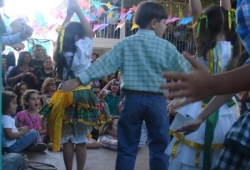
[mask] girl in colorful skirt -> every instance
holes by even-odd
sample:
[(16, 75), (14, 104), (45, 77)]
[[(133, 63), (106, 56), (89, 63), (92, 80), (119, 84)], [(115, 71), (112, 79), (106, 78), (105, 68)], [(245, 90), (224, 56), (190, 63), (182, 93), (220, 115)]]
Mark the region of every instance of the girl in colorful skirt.
[[(76, 147), (76, 151), (77, 169), (79, 170), (84, 168), (86, 157), (86, 143), (90, 143), (89, 136), (94, 125), (99, 125), (111, 120), (108, 107), (104, 103), (99, 101), (91, 90), (91, 85), (79, 86), (69, 92), (63, 92), (59, 89), (43, 107), (40, 112), (49, 123), (49, 129), (50, 139), (53, 144), (53, 151), (60, 151), (60, 141), (63, 146), (63, 150), (64, 162), (67, 170), (71, 170), (73, 164), (74, 144)], [(75, 0), (69, 0), (66, 19), (60, 29), (55, 51), (54, 53), (55, 69), (55, 74), (58, 79), (63, 80), (68, 80), (77, 77), (80, 73), (85, 71), (91, 64), (92, 45), (93, 41), (92, 39), (93, 33), (92, 28), (85, 18), (79, 6)], [(75, 22), (69, 22), (74, 13), (76, 13), (81, 23)]]
[[(238, 107), (234, 99), (230, 99), (203, 123), (201, 125), (197, 131), (191, 134), (185, 136), (181, 133), (177, 133), (176, 130), (185, 124), (194, 120), (205, 107), (210, 102), (210, 104), (216, 104), (215, 102), (211, 102), (209, 97), (208, 99), (186, 105), (180, 108), (176, 109), (177, 114), (170, 128), (170, 134), (174, 136), (166, 151), (171, 157), (169, 170), (202, 170), (200, 169), (208, 170), (213, 169), (218, 159), (223, 148), (223, 141), (228, 130), (237, 119), (239, 114)], [(197, 60), (205, 66), (210, 74), (216, 74), (228, 69), (231, 58), (231, 56), (235, 56), (237, 52), (236, 50), (232, 52), (231, 43), (232, 37), (234, 37), (236, 33), (234, 32), (235, 18), (235, 14), (233, 10), (230, 10), (230, 0), (221, 0), (222, 7), (214, 5), (208, 8), (202, 14), (202, 9), (200, 0), (190, 0), (190, 5), (193, 17), (194, 25), (194, 31), (196, 47), (198, 56)], [(177, 104), (185, 99), (176, 99), (174, 104)]]

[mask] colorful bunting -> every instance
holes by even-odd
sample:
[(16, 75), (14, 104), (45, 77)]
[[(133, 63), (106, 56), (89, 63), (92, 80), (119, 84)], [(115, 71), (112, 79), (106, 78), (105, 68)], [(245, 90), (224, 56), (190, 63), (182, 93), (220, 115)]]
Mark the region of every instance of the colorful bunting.
[(172, 17), (174, 18), (170, 18), (166, 20), (166, 24), (177, 21), (178, 20), (180, 19), (176, 17)]
[(116, 31), (119, 27), (121, 29), (125, 23), (126, 22), (121, 22), (123, 23), (118, 23), (116, 28), (115, 29)]
[(123, 20), (126, 16), (126, 14), (124, 13), (120, 13), (120, 15), (119, 20)]
[(135, 23), (133, 23), (131, 30), (131, 31), (139, 27), (138, 26), (136, 23)]
[(133, 16), (133, 14), (128, 14), (126, 18), (126, 21), (131, 21), (131, 20)]
[(134, 4), (132, 8), (129, 8), (135, 12), (137, 9), (137, 8)]
[(110, 24), (101, 24), (98, 30), (101, 31), (102, 30)]
[(191, 22), (192, 20), (192, 18), (190, 17), (188, 18), (182, 18), (182, 19), (179, 23), (178, 25), (185, 25)]
[(106, 5), (108, 9), (111, 9), (112, 6), (109, 1)]

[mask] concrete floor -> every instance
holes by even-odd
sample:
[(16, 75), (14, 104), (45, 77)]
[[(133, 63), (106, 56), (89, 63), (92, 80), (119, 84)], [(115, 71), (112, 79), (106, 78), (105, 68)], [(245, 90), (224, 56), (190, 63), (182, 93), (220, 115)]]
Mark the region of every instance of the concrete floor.
[[(102, 148), (98, 148), (100, 149), (87, 149), (87, 157), (84, 170), (115, 170), (116, 151), (114, 151)], [(42, 153), (32, 152), (30, 152), (26, 151), (25, 154), (27, 154), (29, 160), (32, 161), (36, 161), (44, 163), (48, 163), (54, 165), (57, 169), (58, 170), (65, 170), (65, 166), (64, 165), (62, 152), (56, 152), (46, 151)], [(148, 157), (149, 159), (148, 152), (148, 147), (144, 147), (139, 149), (136, 161), (135, 170), (149, 170), (149, 164)], [(74, 161), (73, 170), (76, 170), (76, 161), (75, 163), (76, 158), (74, 156)]]

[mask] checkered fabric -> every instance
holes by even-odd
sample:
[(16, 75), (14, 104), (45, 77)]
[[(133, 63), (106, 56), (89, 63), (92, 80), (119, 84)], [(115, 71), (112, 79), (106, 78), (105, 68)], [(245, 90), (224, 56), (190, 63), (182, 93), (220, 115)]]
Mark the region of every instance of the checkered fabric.
[(250, 156), (237, 151), (230, 148), (226, 147), (222, 152), (217, 164), (214, 170), (249, 170), (250, 168)]
[(250, 19), (250, 1), (248, 0), (237, 0), (237, 10), (236, 14), (237, 20), (237, 32), (239, 35), (245, 47), (248, 52), (249, 55), (250, 53)]
[(139, 30), (136, 34), (125, 38), (119, 42), (108, 52), (103, 55), (99, 60), (94, 62), (85, 72), (81, 72), (79, 78), (84, 85), (89, 84), (88, 83), (106, 76), (119, 70), (121, 71), (122, 82), (121, 85), (121, 90), (124, 89), (140, 91), (157, 92), (165, 92), (159, 88), (160, 84), (166, 83), (166, 79), (162, 77), (163, 72), (167, 71), (184, 72), (190, 72), (191, 66), (183, 56), (179, 53), (174, 45), (160, 37), (157, 36), (154, 31), (148, 30)]
[[(239, 148), (242, 152), (246, 151), (250, 156), (250, 123), (250, 112), (246, 112), (235, 122), (226, 135), (225, 139), (225, 143), (228, 145), (226, 146), (230, 146), (230, 141), (232, 144), (232, 141), (235, 147), (235, 144), (239, 146)], [(242, 149), (243, 146), (246, 149)]]

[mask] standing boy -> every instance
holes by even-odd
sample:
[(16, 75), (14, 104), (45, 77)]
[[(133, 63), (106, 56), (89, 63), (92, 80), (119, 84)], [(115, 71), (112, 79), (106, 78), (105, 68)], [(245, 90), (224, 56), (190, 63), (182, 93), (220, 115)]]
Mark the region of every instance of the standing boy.
[(95, 80), (103, 77), (120, 70), (122, 78), (121, 86), (121, 90), (125, 95), (120, 118), (118, 124), (118, 148), (116, 164), (116, 170), (133, 170), (134, 168), (140, 137), (142, 123), (144, 119), (148, 130), (148, 143), (150, 155), (150, 170), (166, 170), (168, 167), (168, 161), (169, 157), (164, 152), (169, 142), (169, 136), (167, 132), (169, 127), (166, 110), (166, 102), (163, 96), (163, 91), (158, 88), (165, 81), (161, 74), (166, 71), (189, 72), (190, 65), (182, 56), (171, 43), (161, 38), (165, 32), (166, 26), (167, 13), (163, 6), (154, 2), (143, 2), (138, 5), (134, 18), (135, 23), (139, 26), (140, 30), (136, 34), (126, 38), (117, 43), (110, 51), (102, 56), (99, 60), (95, 62), (84, 72), (76, 79), (73, 79), (63, 83), (61, 89), (65, 91), (69, 90), (82, 84), (86, 85)]

